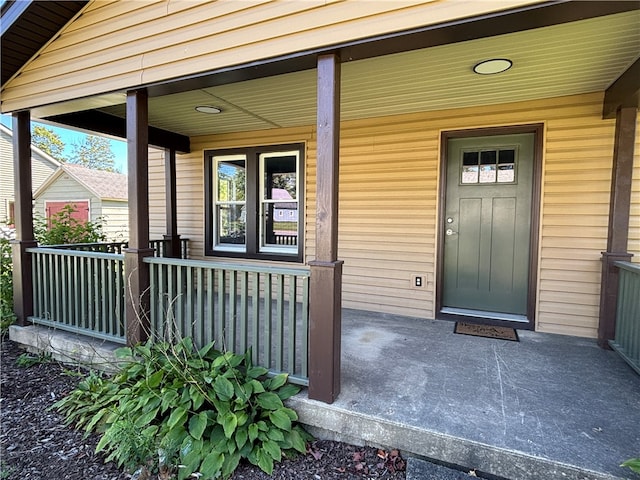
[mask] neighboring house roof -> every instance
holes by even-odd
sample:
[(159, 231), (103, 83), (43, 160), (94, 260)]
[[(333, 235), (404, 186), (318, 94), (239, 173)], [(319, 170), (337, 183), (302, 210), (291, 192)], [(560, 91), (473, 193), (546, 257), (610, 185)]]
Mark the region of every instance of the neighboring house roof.
[[(36, 159), (40, 157), (39, 159), (49, 163), (55, 168), (60, 167), (61, 163), (50, 155), (33, 145), (31, 145), (32, 154), (32, 158)], [(0, 132), (12, 138), (13, 134), (12, 130), (5, 126), (0, 123)]]
[(35, 192), (34, 197), (38, 196), (45, 190), (58, 178), (63, 174), (67, 174), (97, 197), (104, 200), (128, 201), (128, 183), (127, 176), (123, 174), (92, 169), (79, 165), (66, 163), (61, 165), (57, 171)]

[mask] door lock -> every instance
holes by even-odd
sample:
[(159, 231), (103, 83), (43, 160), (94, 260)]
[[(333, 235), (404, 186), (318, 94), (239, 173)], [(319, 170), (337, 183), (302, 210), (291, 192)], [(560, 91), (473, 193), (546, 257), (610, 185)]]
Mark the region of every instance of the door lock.
[(449, 229), (447, 229), (445, 233), (446, 233), (447, 236), (457, 235), (457, 232), (453, 231), (450, 227)]

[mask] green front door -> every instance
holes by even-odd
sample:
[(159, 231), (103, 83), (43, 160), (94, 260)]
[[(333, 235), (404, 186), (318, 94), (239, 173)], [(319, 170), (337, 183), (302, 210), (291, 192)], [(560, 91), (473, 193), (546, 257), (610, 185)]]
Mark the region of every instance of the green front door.
[(447, 181), (443, 225), (444, 236), (443, 285), (441, 312), (500, 320), (527, 322), (530, 254), (532, 189), (533, 177), (534, 133), (448, 139)]

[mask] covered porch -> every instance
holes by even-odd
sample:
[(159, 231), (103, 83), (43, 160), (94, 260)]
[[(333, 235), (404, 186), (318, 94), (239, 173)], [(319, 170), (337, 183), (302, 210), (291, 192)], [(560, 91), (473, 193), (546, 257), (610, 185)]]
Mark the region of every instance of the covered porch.
[[(625, 460), (636, 455), (640, 446), (640, 384), (634, 371), (614, 352), (599, 348), (595, 340), (519, 330), (519, 342), (453, 334), (454, 322), (411, 318), (349, 309), (344, 309), (342, 327), (342, 388), (339, 398), (331, 405), (309, 399), (305, 390), (290, 401), (304, 423), (316, 436), (401, 449), (405, 457), (416, 456), (463, 469), (508, 478), (528, 480), (550, 478), (610, 480), (629, 477), (631, 472), (618, 466)], [(39, 328), (41, 344), (54, 345), (58, 354), (70, 354), (78, 340), (86, 347), (87, 337), (57, 332), (34, 326), (22, 327), (12, 327), (12, 338), (21, 343), (35, 345)], [(94, 348), (111, 352), (118, 344), (97, 341)]]

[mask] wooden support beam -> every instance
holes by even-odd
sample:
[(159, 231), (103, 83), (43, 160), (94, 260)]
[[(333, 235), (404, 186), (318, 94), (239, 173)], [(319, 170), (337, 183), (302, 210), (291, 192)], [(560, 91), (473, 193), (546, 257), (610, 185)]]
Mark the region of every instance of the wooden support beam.
[(608, 342), (615, 337), (616, 311), (618, 288), (618, 270), (613, 263), (617, 261), (628, 261), (632, 255), (627, 252), (629, 229), (629, 225), (636, 130), (637, 111), (636, 107), (618, 108), (616, 117), (615, 140), (614, 146), (607, 245), (607, 251), (603, 252), (602, 265), (598, 344), (604, 348), (609, 348)]
[(340, 391), (342, 261), (337, 260), (338, 248), (338, 202), (340, 111), (340, 60), (337, 54), (326, 54), (318, 56), (317, 71), (317, 110), (316, 223), (316, 260), (309, 262), (311, 270), (310, 295), (309, 394), (309, 398), (333, 404)]
[[(122, 138), (127, 138), (128, 123), (125, 119), (96, 110), (88, 110), (86, 111), (74, 112), (46, 117), (46, 120), (53, 123), (82, 129)], [(156, 147), (172, 149), (181, 152), (186, 153), (190, 153), (190, 140), (188, 136), (183, 135), (170, 131), (150, 126), (148, 126), (148, 143)]]
[(605, 91), (605, 96), (603, 102), (603, 120), (617, 117), (619, 109), (628, 107), (636, 109), (640, 107), (640, 57)]
[(168, 247), (165, 253), (166, 256), (173, 258), (181, 258), (181, 248), (180, 237), (177, 230), (177, 205), (176, 182), (176, 153), (174, 149), (165, 149), (165, 199), (166, 221), (166, 233), (164, 239), (169, 241)]
[(128, 163), (128, 197), (130, 230), (129, 235), (129, 247), (125, 251), (126, 305), (126, 336), (128, 345), (134, 345), (147, 339), (150, 332), (149, 317), (149, 265), (143, 262), (144, 257), (153, 255), (153, 250), (149, 248), (149, 211), (148, 186), (148, 97), (145, 89), (127, 92), (127, 129)]
[(30, 125), (30, 111), (21, 111), (13, 114), (13, 151), (15, 202), (15, 229), (16, 237), (12, 242), (13, 282), (13, 305), (18, 324), (23, 326), (27, 324), (27, 318), (33, 314), (32, 258), (25, 249), (36, 246), (33, 227), (32, 186), (31, 136)]

